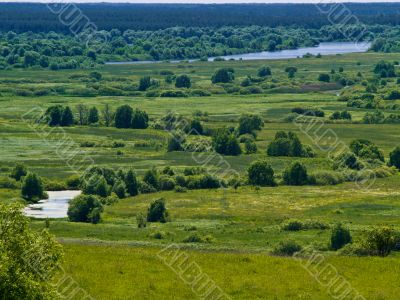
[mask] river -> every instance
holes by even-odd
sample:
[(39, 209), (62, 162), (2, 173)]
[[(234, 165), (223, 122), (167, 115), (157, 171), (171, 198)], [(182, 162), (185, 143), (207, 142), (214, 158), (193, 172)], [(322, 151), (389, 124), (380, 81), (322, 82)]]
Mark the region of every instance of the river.
[[(330, 55), (354, 53), (362, 53), (368, 51), (371, 45), (370, 43), (335, 42), (331, 42), (327, 43), (320, 43), (317, 47), (312, 47), (302, 48), (290, 50), (286, 50), (271, 52), (266, 51), (262, 52), (254, 53), (249, 53), (233, 55), (222, 56), (220, 57), (228, 60), (232, 59), (237, 60), (267, 60), (290, 59), (301, 57), (307, 54), (318, 55), (318, 54), (325, 55)], [(154, 63), (159, 63), (162, 61), (126, 61), (124, 62), (106, 62), (107, 65), (141, 64)], [(169, 61), (172, 63), (178, 63), (182, 61)], [(212, 61), (216, 58), (212, 57), (207, 60)], [(193, 62), (198, 60), (189, 60), (189, 62)]]
[(27, 206), (24, 210), (25, 215), (29, 217), (37, 218), (42, 219), (49, 218), (53, 219), (62, 218), (66, 218), (69, 205), (69, 201), (75, 197), (81, 194), (81, 191), (49, 191), (48, 194), (49, 198), (45, 200), (41, 200), (36, 204), (32, 204)]

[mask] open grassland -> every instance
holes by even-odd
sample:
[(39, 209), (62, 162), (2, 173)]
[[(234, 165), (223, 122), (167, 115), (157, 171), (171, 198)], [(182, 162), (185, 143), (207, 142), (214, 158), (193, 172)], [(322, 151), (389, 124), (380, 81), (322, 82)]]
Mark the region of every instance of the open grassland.
[[(96, 299), (193, 299), (197, 296), (192, 291), (157, 255), (161, 249), (144, 247), (116, 246), (112, 244), (104, 244), (64, 243), (66, 254), (65, 271), (85, 290)], [(208, 275), (227, 295), (234, 299), (332, 299), (327, 289), (322, 286), (303, 268), (301, 263), (291, 258), (284, 258), (272, 257), (260, 254), (231, 253), (186, 251), (189, 257), (189, 262), (196, 262), (204, 273)], [(400, 263), (398, 258), (366, 258), (328, 257), (324, 263), (332, 265), (351, 285), (356, 290), (367, 299), (397, 299), (400, 291), (397, 283), (399, 279)]]
[[(321, 251), (328, 257), (328, 261), (367, 299), (397, 299), (400, 291), (398, 285), (400, 266), (399, 253), (393, 253), (387, 258), (362, 258), (338, 256), (327, 248), (333, 225), (340, 221), (350, 229), (355, 242), (362, 240), (366, 232), (375, 226), (390, 225), (396, 230), (400, 231), (400, 175), (378, 179), (369, 189), (357, 187), (354, 183), (345, 183), (333, 186), (285, 186), (258, 188), (243, 185), (237, 189), (191, 190), (180, 193), (173, 191), (145, 194), (124, 199), (106, 207), (100, 224), (73, 223), (66, 220), (50, 220), (49, 230), (63, 243), (66, 253), (65, 270), (96, 299), (194, 299), (194, 294), (156, 255), (161, 248), (172, 243), (179, 244), (232, 299), (330, 299), (329, 293), (293, 259), (270, 256), (271, 251), (278, 243), (289, 239)], [(279, 180), (284, 169), (294, 161), (301, 161), (311, 174), (323, 170), (332, 170), (333, 163), (312, 139), (286, 118), (294, 107), (310, 107), (322, 109), (325, 113), (320, 131), (311, 131), (311, 138), (330, 130), (346, 145), (355, 139), (368, 139), (375, 143), (387, 158), (390, 152), (399, 145), (400, 133), (398, 124), (361, 124), (360, 120), (369, 109), (349, 107), (338, 96), (347, 89), (337, 85), (317, 82), (318, 75), (343, 66), (345, 75), (353, 78), (360, 71), (365, 78), (371, 77), (374, 65), (380, 60), (400, 60), (400, 54), (378, 54), (366, 53), (330, 57), (258, 62), (242, 61), (146, 64), (114, 66), (108, 65), (95, 69), (103, 74), (102, 84), (128, 80), (128, 85), (136, 86), (140, 77), (147, 75), (160, 81), (162, 89), (173, 89), (160, 74), (161, 69), (178, 74), (187, 74), (193, 79), (193, 89), (211, 91), (210, 96), (178, 98), (149, 97), (144, 93), (116, 96), (89, 96), (75, 95), (70, 91), (88, 87), (83, 80), (92, 70), (47, 71), (35, 69), (0, 71), (0, 175), (6, 175), (16, 163), (24, 163), (30, 170), (47, 179), (64, 180), (75, 171), (68, 167), (59, 142), (61, 132), (47, 127), (49, 133), (44, 140), (22, 120), (22, 115), (36, 107), (44, 109), (57, 104), (70, 106), (73, 110), (79, 104), (101, 108), (108, 103), (114, 110), (121, 105), (126, 104), (146, 110), (152, 125), (171, 110), (190, 118), (197, 111), (209, 113), (202, 120), (204, 127), (212, 129), (228, 126), (236, 126), (241, 113), (252, 113), (260, 115), (266, 123), (256, 138), (258, 152), (250, 155), (223, 157), (233, 169), (243, 175), (254, 160), (265, 159), (271, 164)], [(62, 129), (62, 135), (72, 140), (80, 153), (73, 158), (76, 162), (88, 156), (97, 166), (115, 169), (134, 167), (140, 177), (154, 165), (159, 169), (168, 165), (180, 173), (187, 166), (198, 166), (189, 152), (167, 152), (166, 141), (169, 135), (166, 131), (153, 128), (144, 130), (120, 129), (100, 125), (86, 126), (73, 125)], [(233, 67), (236, 71), (236, 84), (249, 75), (255, 76), (261, 64), (270, 65), (273, 75), (266, 82), (277, 86), (255, 95), (227, 94), (221, 86), (212, 85), (210, 79), (216, 68)], [(304, 144), (312, 146), (318, 156), (314, 158), (268, 157), (265, 150), (277, 131), (294, 131)], [(153, 223), (142, 229), (138, 229), (136, 217), (139, 213), (146, 214), (150, 202), (164, 197), (172, 221), (165, 224)], [(283, 231), (282, 224), (290, 218), (321, 224), (326, 227), (295, 231)], [(53, 88), (67, 91), (43, 96), (24, 96), (11, 94), (13, 90), (39, 89)], [(355, 122), (332, 122), (329, 118), (333, 111), (350, 111)], [(20, 191), (15, 189), (0, 189), (0, 201), (10, 201), (19, 197)], [(290, 80), (284, 70), (288, 65), (299, 68), (295, 78)], [(46, 226), (44, 220), (32, 220), (32, 227), (39, 231)], [(194, 235), (207, 239), (200, 242), (186, 242), (187, 238)], [(323, 139), (324, 146), (333, 147), (337, 140)], [(126, 145), (121, 148), (110, 147), (114, 141), (121, 141)], [(213, 169), (220, 168), (220, 161), (213, 161), (208, 165)], [(95, 143), (96, 147), (85, 147), (86, 142)], [(392, 79), (388, 84), (392, 87), (398, 85)], [(400, 104), (400, 100), (393, 100), (392, 104)]]

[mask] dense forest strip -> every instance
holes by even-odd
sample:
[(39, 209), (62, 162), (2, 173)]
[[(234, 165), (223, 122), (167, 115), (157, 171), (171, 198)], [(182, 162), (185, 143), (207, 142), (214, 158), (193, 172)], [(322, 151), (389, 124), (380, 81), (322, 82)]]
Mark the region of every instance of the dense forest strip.
[[(116, 28), (120, 30), (152, 30), (163, 29), (178, 26), (202, 27), (243, 26), (255, 25), (272, 27), (283, 26), (299, 26), (307, 28), (319, 28), (330, 23), (326, 14), (322, 13), (315, 4), (242, 4), (212, 5), (188, 4), (102, 4), (77, 4), (83, 13), (100, 29), (109, 30)], [(57, 15), (52, 13), (45, 4), (21, 3), (2, 3), (0, 7), (0, 31), (33, 32), (68, 32), (68, 28), (61, 24)], [(400, 25), (400, 3), (349, 3), (344, 6), (360, 19), (364, 24)], [(338, 4), (324, 4), (324, 12)]]

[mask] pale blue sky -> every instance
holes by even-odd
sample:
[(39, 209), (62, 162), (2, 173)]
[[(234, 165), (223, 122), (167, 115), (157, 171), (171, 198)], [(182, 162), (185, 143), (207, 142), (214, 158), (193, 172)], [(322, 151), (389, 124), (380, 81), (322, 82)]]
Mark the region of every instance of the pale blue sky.
[[(102, 1), (96, 0), (59, 0), (59, 2), (76, 2), (91, 3), (102, 2), (125, 3), (218, 3), (216, 4), (225, 3), (321, 3), (344, 2), (399, 2), (399, 0), (336, 0), (266, 0), (268, 1), (262, 0), (100, 0)], [(0, 0), (0, 2), (57, 2), (57, 0), (4, 0)]]

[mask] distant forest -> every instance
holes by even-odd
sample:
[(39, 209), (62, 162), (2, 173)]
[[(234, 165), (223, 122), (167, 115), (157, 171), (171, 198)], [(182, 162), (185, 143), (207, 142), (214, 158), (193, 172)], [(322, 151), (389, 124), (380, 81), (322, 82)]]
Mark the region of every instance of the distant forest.
[[(261, 4), (233, 5), (165, 4), (77, 4), (82, 11), (99, 29), (110, 30), (115, 28), (124, 31), (128, 29), (135, 30), (153, 30), (169, 28), (177, 26), (204, 27), (243, 26), (255, 25), (271, 27), (284, 26), (296, 26), (311, 29), (318, 29), (323, 26), (330, 24), (326, 14), (321, 13), (315, 5), (311, 4)], [(1, 3), (0, 8), (0, 31), (31, 32), (68, 32), (68, 28), (60, 23), (58, 16), (50, 11), (45, 4), (21, 3)], [(400, 3), (377, 3), (363, 4), (349, 3), (345, 6), (365, 24), (400, 25)], [(324, 5), (326, 10), (329, 5)]]

